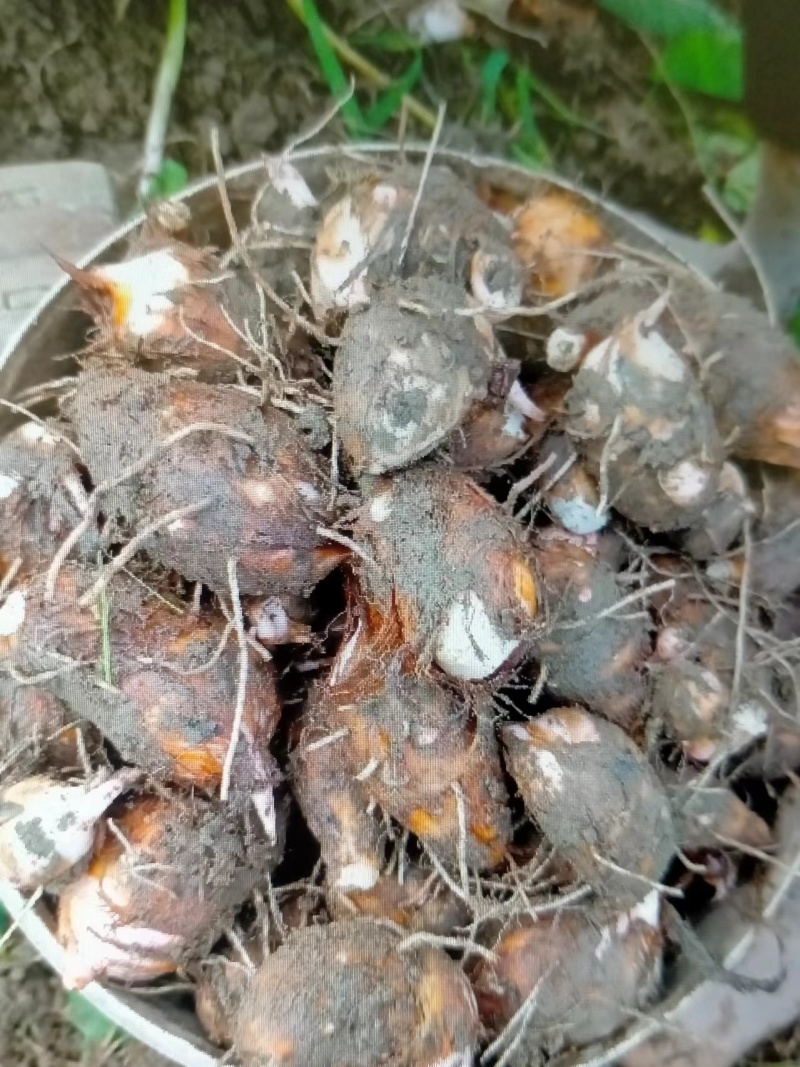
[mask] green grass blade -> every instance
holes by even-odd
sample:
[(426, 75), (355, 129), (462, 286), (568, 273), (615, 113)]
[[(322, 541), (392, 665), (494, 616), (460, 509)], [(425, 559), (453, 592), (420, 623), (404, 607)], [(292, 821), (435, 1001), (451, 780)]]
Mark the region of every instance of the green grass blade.
[(77, 992), (71, 991), (67, 994), (67, 1001), (65, 1015), (73, 1027), (80, 1033), (86, 1048), (110, 1042), (113, 1038), (121, 1033), (111, 1021)]
[(604, 137), (609, 136), (602, 129), (589, 122), (571, 108), (548, 86), (527, 67), (526, 72), (532, 89), (537, 96), (548, 106), (555, 116), (567, 124), (572, 126), (590, 131)]
[(711, 0), (597, 0), (599, 6), (637, 32), (664, 39), (670, 39), (690, 31), (707, 30), (730, 30), (736, 24)]
[(510, 59), (509, 55), (506, 51), (496, 49), (490, 52), (482, 65), (480, 74), (481, 88), (481, 117), (483, 125), (490, 125), (495, 119), (497, 108), (497, 100), (500, 81)]
[(515, 106), (520, 129), (528, 136), (538, 134), (538, 127), (534, 116), (532, 100), (533, 87), (531, 73), (525, 67), (517, 67), (515, 73)]
[[(314, 0), (302, 0), (302, 16), (323, 76), (333, 97), (338, 98), (344, 97), (349, 90), (350, 83), (329, 40), (325, 25), (322, 20)], [(354, 99), (350, 99), (342, 107), (343, 118), (351, 130), (359, 130), (364, 128), (364, 120), (358, 105)]]
[(412, 92), (421, 77), (423, 60), (419, 50), (412, 62), (404, 73), (394, 81), (391, 87), (381, 94), (373, 105), (366, 112), (364, 116), (364, 124), (369, 132), (379, 132), (401, 108), (403, 98)]

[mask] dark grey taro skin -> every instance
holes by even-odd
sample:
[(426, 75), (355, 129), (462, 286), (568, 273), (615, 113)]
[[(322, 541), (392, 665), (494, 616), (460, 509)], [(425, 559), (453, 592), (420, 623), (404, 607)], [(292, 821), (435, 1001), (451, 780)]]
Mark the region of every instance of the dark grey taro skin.
[(407, 466), (434, 451), (462, 423), (474, 401), (486, 398), (491, 372), (491, 350), (472, 317), (456, 315), (453, 310), (465, 305), (465, 296), (458, 286), (432, 279), (418, 279), (379, 290), (367, 308), (351, 315), (344, 329), (334, 368), (333, 392), (337, 429), (346, 455), (354, 473), (379, 474)]
[(519, 789), (526, 808), (558, 853), (571, 864), (578, 877), (592, 885), (600, 896), (620, 908), (637, 905), (663, 876), (677, 848), (676, 835), (668, 795), (642, 752), (620, 727), (578, 708), (560, 708), (522, 724), (508, 724), (500, 729), (507, 756), (507, 767)]

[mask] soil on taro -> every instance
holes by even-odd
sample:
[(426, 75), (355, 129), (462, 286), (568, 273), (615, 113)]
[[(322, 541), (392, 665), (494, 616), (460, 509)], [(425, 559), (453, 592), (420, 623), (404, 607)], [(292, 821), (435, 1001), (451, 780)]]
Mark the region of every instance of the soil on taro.
[[(151, 86), (161, 50), (166, 4), (163, 0), (130, 0), (124, 19), (116, 20), (112, 0), (0, 0), (0, 163), (76, 158), (101, 161), (110, 170), (123, 214), (133, 206), (142, 135), (147, 119)], [(527, 58), (533, 68), (582, 118), (580, 126), (542, 117), (560, 172), (693, 234), (710, 218), (701, 190), (704, 181), (682, 113), (666, 92), (654, 90), (647, 77), (651, 58), (636, 40), (609, 20), (594, 18), (591, 25), (576, 23), (566, 32), (551, 32), (546, 45), (507, 37), (486, 26), (484, 43)], [(281, 2), (192, 0), (184, 68), (176, 98), (166, 151), (195, 177), (209, 171), (209, 131), (218, 126), (225, 161), (234, 162), (276, 149), (324, 112), (331, 101), (302, 28)], [(60, 984), (20, 938), (14, 937), (0, 952), (0, 1066), (21, 1067), (161, 1067), (168, 1062), (130, 1041), (89, 1042), (68, 1020), (69, 1008)], [(416, 94), (432, 106), (443, 96), (449, 103), (444, 143), (503, 154), (508, 134), (481, 120), (475, 92), (464, 91), (457, 43), (426, 54), (426, 75)], [(342, 33), (374, 21), (379, 8), (402, 20), (402, 4), (376, 5), (365, 0), (329, 0), (323, 11)], [(800, 1044), (795, 1032), (754, 1056), (755, 1064), (796, 1058)], [(406, 60), (388, 53), (380, 58), (389, 73), (397, 73)], [(336, 119), (328, 129), (331, 139), (345, 136)]]

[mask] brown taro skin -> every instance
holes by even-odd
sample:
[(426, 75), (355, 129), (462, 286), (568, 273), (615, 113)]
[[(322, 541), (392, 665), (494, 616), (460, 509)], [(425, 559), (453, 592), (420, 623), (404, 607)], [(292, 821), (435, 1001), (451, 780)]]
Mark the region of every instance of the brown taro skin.
[[(83, 484), (76, 454), (60, 430), (30, 420), (17, 427), (0, 440), (0, 580), (14, 568), (19, 572), (36, 570), (46, 565), (63, 540), (80, 521), (87, 495)], [(75, 551), (84, 555), (96, 550), (98, 543), (96, 530), (89, 529), (79, 541)]]
[(579, 878), (593, 885), (602, 897), (620, 906), (629, 901), (633, 906), (645, 896), (649, 884), (661, 881), (676, 850), (675, 832), (667, 794), (642, 752), (620, 728), (579, 708), (558, 708), (524, 724), (510, 723), (501, 728), (509, 772), (516, 782), (526, 808), (550, 842), (573, 867)]
[(159, 443), (201, 424), (211, 429), (192, 431), (163, 450), (141, 470), (102, 496), (104, 512), (132, 534), (178, 510), (196, 506), (200, 509), (162, 524), (141, 546), (153, 559), (189, 579), (201, 581), (223, 595), (229, 595), (228, 562), (236, 560), (240, 594), (305, 595), (347, 554), (340, 546), (327, 544), (317, 531), (327, 520), (321, 469), (289, 415), (272, 407), (263, 411), (258, 399), (231, 387), (187, 381), (123, 366), (112, 373), (94, 366), (80, 375), (74, 396), (63, 406), (75, 425), (82, 454), (95, 484), (117, 479), (138, 461), (147, 460)]
[(21, 683), (0, 675), (0, 761), (9, 757), (14, 753), (24, 761), (38, 762), (42, 758), (48, 767), (68, 771), (82, 770), (81, 744), (78, 735), (82, 737), (84, 750), (91, 752), (100, 743), (97, 731), (71, 714), (62, 701), (44, 687)]
[(342, 889), (371, 889), (377, 880), (376, 829), (366, 811), (371, 801), (413, 833), (445, 863), (457, 864), (460, 851), (459, 807), (462, 803), (466, 833), (463, 845), (469, 866), (491, 870), (503, 861), (511, 835), (511, 821), (488, 696), (464, 697), (434, 680), (406, 670), (408, 659), (403, 650), (396, 618), (386, 619), (362, 604), (356, 624), (338, 653), (330, 676), (314, 685), (303, 720), (301, 737), (292, 759), (297, 794), (313, 832), (317, 835), (331, 880)]
[(541, 620), (540, 591), (532, 564), (530, 549), (517, 526), (494, 499), (465, 474), (430, 463), (376, 482), (355, 526), (355, 537), (378, 566), (359, 566), (365, 596), (386, 614), (394, 610), (400, 620), (404, 644), (419, 657), (422, 667), (433, 661), (454, 680), (479, 681), (515, 666), (524, 655), (530, 636)]
[[(741, 458), (800, 470), (800, 366), (795, 345), (785, 331), (766, 322), (762, 313), (748, 300), (732, 294), (716, 291), (712, 293), (692, 279), (676, 277), (671, 285), (670, 304), (684, 329), (691, 335), (693, 356), (705, 370), (705, 391), (716, 417), (720, 432), (731, 454)], [(716, 353), (722, 353), (722, 358), (712, 359)]]
[(554, 530), (551, 535), (537, 538), (535, 558), (541, 584), (549, 603), (553, 604), (552, 615), (556, 624), (543, 632), (536, 643), (536, 654), (547, 670), (547, 686), (564, 701), (581, 701), (625, 729), (635, 729), (641, 719), (641, 710), (646, 694), (646, 680), (642, 669), (650, 651), (649, 635), (639, 619), (629, 619), (624, 612), (611, 612), (598, 619), (629, 592), (618, 581), (614, 569), (597, 555), (587, 538), (578, 538)]
[(432, 877), (432, 869), (413, 865), (406, 867), (401, 885), (395, 873), (381, 875), (372, 888), (329, 894), (326, 902), (328, 910), (334, 920), (359, 917), (386, 920), (414, 932), (426, 932), (441, 936), (456, 936), (460, 930), (470, 925), (471, 913), (466, 903), (457, 896), (437, 877)]
[(525, 915), (511, 921), (502, 931), (493, 947), (494, 961), (479, 961), (473, 981), (482, 1020), (492, 1034), (500, 1033), (532, 994), (537, 1000), (513, 1064), (517, 1067), (532, 1063), (542, 1051), (554, 1053), (566, 1047), (581, 1046), (606, 1038), (629, 1023), (631, 1012), (641, 1010), (656, 993), (660, 981), (663, 939), (659, 928), (657, 892), (652, 895), (640, 908), (623, 913), (592, 905), (588, 910), (564, 911), (535, 919)]
[(390, 930), (365, 920), (308, 927), (291, 936), (286, 943), (260, 965), (243, 997), (233, 1025), (234, 1044), (244, 1067), (344, 1067), (430, 1067), (441, 1063), (470, 1064), (480, 1032), (474, 996), (460, 967), (439, 949), (426, 947), (411, 951), (397, 951), (402, 937)]
[[(97, 570), (68, 560), (58, 573), (52, 601), (47, 598), (44, 574), (16, 583), (13, 591), (20, 605), (19, 624), (15, 632), (0, 637), (0, 666), (13, 667), (26, 676), (56, 672), (40, 686), (77, 716), (89, 720), (111, 742), (122, 757), (164, 780), (210, 792), (219, 787), (232, 730), (239, 678), (239, 650), (229, 634), (221, 654), (213, 659), (225, 636), (226, 619), (212, 608), (199, 614), (175, 611), (125, 574), (115, 574), (107, 590), (110, 687), (99, 685), (103, 639), (97, 602), (82, 607), (79, 601), (97, 577)], [(232, 790), (245, 796), (254, 790), (268, 790), (277, 780), (277, 769), (267, 747), (280, 715), (274, 669), (251, 651), (242, 728), (232, 770)], [(85, 664), (83, 668), (63, 669), (71, 664)]]
[(228, 811), (197, 798), (163, 797), (137, 797), (114, 820), (115, 833), (108, 833), (97, 848), (86, 872), (60, 895), (57, 935), (66, 952), (65, 977), (72, 989), (104, 977), (138, 983), (175, 971), (183, 962), (204, 957), (246, 899), (264, 880), (280, 859), (280, 850), (251, 835), (246, 836)]

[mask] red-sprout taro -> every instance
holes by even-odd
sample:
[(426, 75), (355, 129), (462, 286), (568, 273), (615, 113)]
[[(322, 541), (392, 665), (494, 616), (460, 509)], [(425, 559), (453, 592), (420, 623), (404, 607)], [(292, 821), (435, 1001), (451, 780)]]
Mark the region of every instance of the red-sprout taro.
[(443, 443), (464, 421), (472, 405), (487, 396), (492, 366), (492, 353), (473, 318), (456, 316), (452, 310), (458, 298), (457, 287), (434, 278), (381, 289), (367, 308), (351, 315), (346, 323), (334, 365), (333, 393), (337, 430), (350, 465), (356, 473), (378, 474), (410, 465)]
[(369, 615), (365, 610), (339, 653), (329, 678), (318, 682), (312, 691), (293, 765), (302, 785), (301, 802), (312, 830), (317, 834), (332, 884), (341, 889), (371, 889), (377, 882), (381, 863), (376, 851), (377, 830), (366, 811), (370, 803), (414, 834), (444, 862), (452, 867), (464, 862), (472, 869), (494, 868), (503, 860), (510, 838), (511, 822), (487, 698), (464, 699), (436, 682), (405, 671), (396, 625), (370, 631)]
[(273, 667), (248, 648), (249, 667), (239, 736), (233, 737), (240, 672), (240, 653), (222, 614), (207, 610), (198, 615), (177, 611), (125, 574), (116, 574), (104, 594), (109, 604), (105, 621), (94, 599), (82, 607), (82, 597), (92, 586), (97, 573), (79, 563), (66, 562), (56, 580), (51, 601), (46, 594), (46, 575), (15, 585), (20, 600), (19, 625), (13, 633), (0, 637), (0, 664), (31, 676), (50, 675), (39, 683), (78, 715), (91, 721), (122, 757), (161, 779), (211, 792), (221, 786), (230, 745), (235, 742), (229, 786), (242, 804), (253, 800), (268, 833), (275, 817), (272, 791), (278, 780), (277, 768), (267, 746), (280, 716)]
[(356, 525), (356, 535), (372, 562), (358, 561), (365, 594), (385, 614), (398, 612), (404, 644), (424, 661), (433, 661), (452, 678), (466, 681), (489, 678), (520, 659), (538, 619), (539, 599), (530, 553), (517, 526), (488, 494), (465, 475), (431, 465), (375, 482)]
[(552, 1055), (569, 1048), (585, 1046), (622, 1030), (632, 1015), (648, 1007), (660, 989), (663, 941), (660, 926), (660, 900), (657, 890), (652, 890), (637, 904), (623, 911), (602, 904), (535, 918), (524, 915), (509, 922), (492, 946), (494, 961), (479, 960), (474, 985), (482, 1019), (493, 1035), (505, 1035), (499, 1049), (515, 1048), (510, 1063), (517, 1067), (538, 1061), (542, 1051)]
[(623, 322), (583, 358), (567, 400), (569, 414), (567, 429), (599, 482), (602, 498), (631, 520), (656, 531), (688, 527), (700, 518), (716, 494), (723, 450), (712, 413), (689, 362), (667, 342), (658, 327), (666, 302), (662, 299)]
[(253, 361), (251, 346), (243, 327), (247, 320), (254, 330), (259, 319), (259, 306), (255, 286), (233, 270), (224, 268), (218, 255), (211, 248), (199, 248), (163, 235), (156, 235), (123, 261), (85, 269), (60, 261), (79, 289), (85, 309), (92, 315), (98, 328), (97, 349), (169, 364), (181, 364), (206, 376), (235, 378), (238, 363)]
[(533, 819), (579, 876), (594, 886), (605, 900), (619, 907), (639, 903), (664, 876), (678, 845), (667, 794), (642, 752), (620, 728), (579, 708), (562, 708), (541, 715), (525, 723), (508, 723), (500, 731), (506, 749), (509, 770)]
[(86, 872), (62, 892), (59, 903), (57, 934), (66, 954), (64, 979), (69, 988), (80, 988), (90, 981), (103, 978), (138, 984), (174, 971), (188, 961), (203, 957), (256, 887), (262, 885), (280, 857), (280, 851), (243, 828), (224, 811), (198, 799), (176, 798), (139, 798), (113, 820), (113, 829), (96, 851)]
[(561, 699), (582, 701), (612, 721), (628, 729), (637, 726), (646, 693), (646, 682), (642, 670), (650, 649), (647, 631), (640, 618), (629, 618), (634, 608), (614, 610), (626, 593), (612, 566), (603, 560), (588, 538), (568, 536), (551, 528), (544, 531), (536, 540), (535, 561), (547, 600), (553, 606), (549, 622), (536, 641), (536, 653), (546, 671), (546, 684)]
[[(123, 367), (113, 374), (96, 366), (80, 375), (75, 395), (64, 407), (76, 426), (82, 455), (96, 483), (118, 483), (101, 498), (105, 513), (126, 523), (151, 558), (225, 595), (229, 594), (229, 560), (236, 560), (238, 587), (242, 594), (305, 594), (347, 554), (340, 545), (326, 544), (318, 529), (328, 518), (320, 467), (289, 415), (273, 408), (263, 412), (259, 399), (233, 388), (184, 381), (168, 376)], [(135, 473), (126, 477), (128, 470), (140, 464)]]
[(468, 187), (458, 180), (448, 168), (434, 165), (425, 176), (422, 198), (415, 197), (423, 176), (419, 168), (403, 167), (385, 175), (368, 175), (332, 204), (323, 218), (311, 256), (310, 287), (315, 312), (319, 318), (336, 311), (353, 310), (369, 303), (374, 285), (416, 275), (457, 285), (455, 309), (467, 303), (467, 289), (482, 312), (501, 317), (519, 305), (522, 294), (522, 270), (512, 250), (509, 232)]

